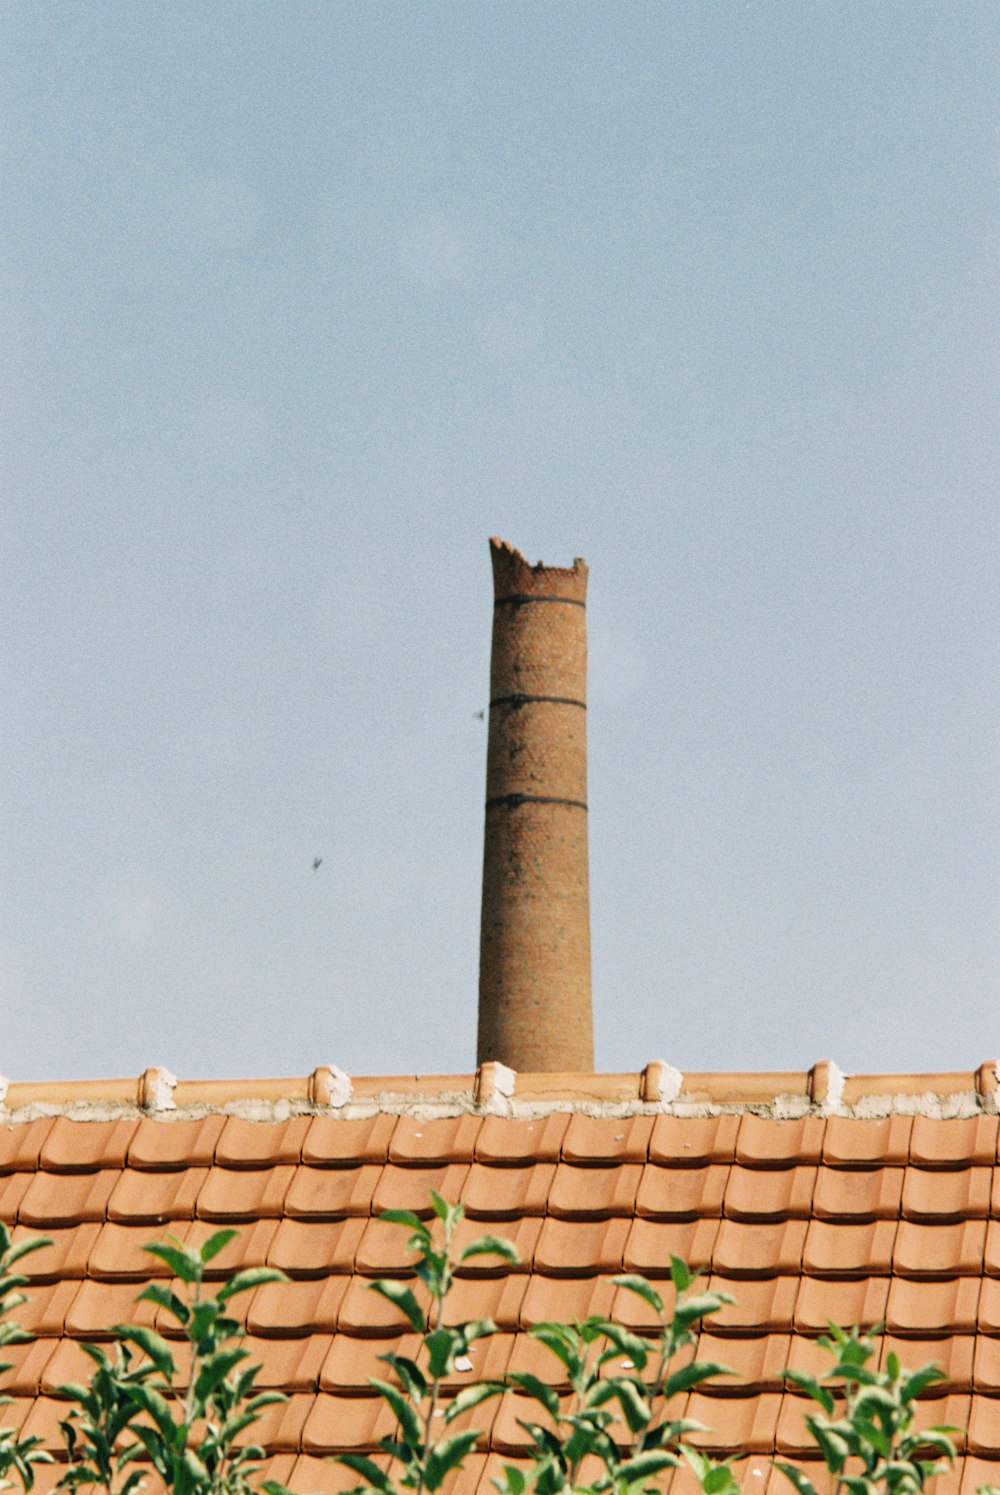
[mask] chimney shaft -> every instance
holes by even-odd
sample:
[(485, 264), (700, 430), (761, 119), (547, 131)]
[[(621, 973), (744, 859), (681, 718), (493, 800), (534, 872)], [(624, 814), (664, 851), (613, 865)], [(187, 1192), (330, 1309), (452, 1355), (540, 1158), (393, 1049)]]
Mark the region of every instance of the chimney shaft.
[(492, 644), (480, 961), (478, 1063), (498, 1060), (518, 1071), (593, 1071), (586, 765), (586, 564), (578, 558), (571, 569), (529, 565), (520, 551), (495, 538), (490, 540), (495, 596)]

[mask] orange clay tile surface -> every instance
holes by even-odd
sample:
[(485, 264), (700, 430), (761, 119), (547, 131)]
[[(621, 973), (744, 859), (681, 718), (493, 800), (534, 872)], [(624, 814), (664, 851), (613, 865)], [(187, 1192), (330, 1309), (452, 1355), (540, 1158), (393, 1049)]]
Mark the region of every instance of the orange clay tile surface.
[[(715, 1455), (736, 1457), (746, 1491), (765, 1495), (779, 1488), (766, 1460), (775, 1454), (806, 1462), (815, 1454), (803, 1432), (804, 1400), (782, 1378), (785, 1367), (819, 1374), (828, 1363), (818, 1343), (830, 1321), (885, 1326), (879, 1353), (915, 1366), (934, 1359), (945, 1373), (921, 1405), (923, 1422), (955, 1422), (968, 1429), (955, 1470), (937, 1485), (939, 1495), (1000, 1481), (1000, 1120), (987, 1108), (952, 1120), (930, 1112), (824, 1116), (816, 1107), (784, 1120), (759, 1103), (767, 1077), (738, 1077), (754, 1102), (702, 1116), (573, 1103), (574, 1076), (560, 1076), (558, 1101), (513, 1118), (483, 1113), (470, 1102), (438, 1115), (399, 1102), (417, 1082), (385, 1082), (396, 1107), (347, 1118), (279, 1108), (260, 1121), (248, 1114), (114, 1115), (91, 1121), (59, 1113), (0, 1127), (0, 1214), (19, 1239), (44, 1232), (52, 1243), (24, 1260), (31, 1298), (17, 1315), (38, 1337), (8, 1350), (6, 1421), (36, 1432), (59, 1454), (60, 1384), (86, 1375), (85, 1339), (106, 1339), (110, 1324), (131, 1319), (174, 1333), (161, 1308), (133, 1301), (142, 1284), (170, 1271), (143, 1247), (170, 1234), (193, 1246), (230, 1224), (240, 1233), (210, 1265), (210, 1280), (258, 1264), (279, 1267), (290, 1280), (260, 1287), (238, 1301), (262, 1386), (288, 1393), (259, 1426), (269, 1476), (324, 1495), (340, 1495), (354, 1478), (326, 1460), (337, 1450), (374, 1453), (393, 1423), (368, 1378), (393, 1375), (380, 1356), (417, 1353), (417, 1339), (398, 1307), (370, 1289), (378, 1275), (397, 1275), (416, 1287), (406, 1229), (378, 1218), (388, 1208), (431, 1216), (431, 1189), (467, 1207), (458, 1245), (490, 1232), (515, 1241), (521, 1261), (476, 1255), (459, 1269), (448, 1318), (492, 1318), (498, 1326), (447, 1379), (446, 1397), (478, 1378), (532, 1373), (568, 1397), (564, 1366), (526, 1331), (542, 1321), (608, 1314), (649, 1336), (657, 1319), (649, 1304), (613, 1281), (616, 1273), (641, 1272), (671, 1301), (670, 1258), (679, 1255), (706, 1273), (710, 1286), (734, 1299), (702, 1327), (698, 1355), (728, 1365), (733, 1373), (685, 1397), (681, 1412), (707, 1426), (694, 1440)], [(481, 1442), (448, 1495), (487, 1495), (505, 1457), (524, 1457), (523, 1407), (514, 1395), (475, 1409)], [(920, 1094), (919, 1077), (887, 1077), (886, 1094)], [(694, 1495), (689, 1475), (681, 1471), (668, 1482), (670, 1495)]]

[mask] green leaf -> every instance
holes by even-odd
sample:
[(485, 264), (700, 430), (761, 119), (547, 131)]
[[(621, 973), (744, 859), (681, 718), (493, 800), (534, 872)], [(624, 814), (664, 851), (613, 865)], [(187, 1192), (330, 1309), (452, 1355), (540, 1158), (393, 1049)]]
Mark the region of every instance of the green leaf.
[(165, 1380), (171, 1380), (176, 1373), (176, 1367), (169, 1347), (165, 1340), (153, 1330), (143, 1326), (124, 1324), (113, 1325), (115, 1334), (121, 1339), (137, 1344), (145, 1353)]
[(382, 1491), (386, 1495), (392, 1495), (393, 1487), (389, 1474), (368, 1457), (354, 1454), (334, 1455), (334, 1461), (348, 1468), (353, 1472), (362, 1476), (372, 1488)]
[(705, 1292), (677, 1302), (674, 1311), (674, 1322), (677, 1327), (686, 1328), (698, 1320), (717, 1311), (725, 1304), (734, 1300), (727, 1294)]
[[(492, 1482), (500, 1495), (524, 1495), (528, 1487), (528, 1481), (523, 1471), (517, 1465), (503, 1464), (504, 1479), (494, 1479)], [(998, 1495), (1000, 1495), (1000, 1487), (998, 1487)]]
[(53, 1245), (52, 1239), (45, 1236), (39, 1236), (28, 1238), (8, 1248), (3, 1254), (4, 1268), (8, 1269), (24, 1256), (44, 1247)]
[(241, 1361), (249, 1357), (249, 1351), (238, 1346), (212, 1352), (203, 1359), (194, 1384), (194, 1394), (200, 1404), (204, 1406), (232, 1369)]
[(630, 1379), (614, 1378), (599, 1383), (588, 1395), (586, 1401), (586, 1408), (601, 1406), (612, 1398), (618, 1401), (627, 1424), (631, 1432), (636, 1433), (642, 1430), (650, 1421), (651, 1411), (647, 1401)]
[(775, 1459), (773, 1466), (786, 1476), (800, 1495), (817, 1495), (816, 1488), (803, 1471), (795, 1466)]
[(420, 1236), (430, 1239), (430, 1232), (425, 1222), (413, 1212), (406, 1210), (391, 1209), (382, 1212), (379, 1218), (384, 1222), (397, 1224), (407, 1227)]
[(664, 1451), (649, 1451), (638, 1454), (633, 1458), (622, 1463), (618, 1467), (617, 1474), (631, 1484), (641, 1479), (651, 1478), (668, 1468), (677, 1467), (678, 1459), (675, 1454)]
[(224, 1304), (235, 1295), (267, 1283), (283, 1283), (289, 1280), (285, 1273), (275, 1268), (261, 1266), (246, 1269), (236, 1273), (222, 1286), (217, 1295), (218, 1302)]
[(621, 1274), (612, 1278), (612, 1283), (634, 1293), (646, 1302), (657, 1314), (661, 1314), (663, 1310), (663, 1301), (660, 1295), (645, 1278), (637, 1274)]
[(835, 1429), (830, 1427), (822, 1418), (814, 1414), (806, 1417), (806, 1425), (812, 1433), (830, 1472), (840, 1474), (851, 1451), (848, 1441)]
[(945, 1379), (944, 1372), (934, 1364), (928, 1364), (909, 1375), (900, 1388), (900, 1398), (902, 1402), (908, 1403), (918, 1396), (928, 1385)]
[(827, 1415), (831, 1416), (835, 1409), (835, 1400), (831, 1390), (821, 1385), (815, 1377), (806, 1372), (795, 1369), (786, 1368), (783, 1374), (785, 1379), (802, 1389), (809, 1396), (823, 1407)]
[(428, 1355), (428, 1373), (432, 1380), (438, 1380), (447, 1373), (451, 1366), (451, 1361), (459, 1343), (459, 1336), (453, 1331), (446, 1328), (439, 1328), (425, 1335), (424, 1342)]
[(215, 1258), (229, 1243), (239, 1235), (239, 1231), (230, 1227), (222, 1229), (214, 1233), (205, 1240), (198, 1249), (198, 1254), (203, 1265)]
[(571, 1379), (580, 1372), (583, 1363), (582, 1358), (574, 1341), (574, 1333), (566, 1326), (550, 1322), (543, 1322), (528, 1329), (529, 1336), (544, 1344), (569, 1370)]
[(502, 1382), (485, 1381), (464, 1388), (446, 1404), (443, 1416), (446, 1425), (462, 1413), (492, 1397), (502, 1394), (506, 1388)]
[[(161, 1394), (146, 1385), (130, 1383), (125, 1389), (129, 1398), (152, 1418), (159, 1432), (170, 1441), (175, 1438), (178, 1426), (172, 1415), (168, 1404)], [(142, 1429), (136, 1426), (136, 1436), (142, 1436)]]
[(408, 1395), (416, 1402), (427, 1394), (428, 1386), (425, 1376), (415, 1361), (394, 1352), (389, 1352), (379, 1358), (389, 1365), (395, 1371)]
[(370, 1376), (369, 1381), (380, 1393), (395, 1415), (404, 1439), (410, 1448), (416, 1450), (422, 1446), (421, 1426), (417, 1413), (403, 1393), (389, 1383)]
[(461, 1467), (465, 1458), (475, 1445), (480, 1435), (475, 1429), (452, 1434), (442, 1440), (431, 1449), (425, 1465), (424, 1482), (428, 1490), (433, 1491), (439, 1488), (446, 1475), (454, 1469)]
[(192, 1284), (201, 1281), (202, 1263), (199, 1254), (186, 1248), (181, 1243), (158, 1242), (147, 1245), (142, 1249), (162, 1260), (169, 1266), (173, 1274), (185, 1283)]
[(150, 1283), (137, 1295), (136, 1302), (150, 1301), (167, 1310), (180, 1324), (187, 1325), (190, 1315), (190, 1310), (177, 1294), (163, 1284), (159, 1283)]
[(424, 1313), (411, 1289), (394, 1279), (378, 1279), (370, 1284), (370, 1289), (380, 1294), (400, 1309), (417, 1332), (423, 1334), (426, 1327)]
[(528, 1373), (512, 1373), (509, 1377), (509, 1381), (542, 1405), (553, 1419), (557, 1420), (560, 1414), (560, 1399), (553, 1387), (548, 1385), (535, 1375)]
[(674, 1396), (714, 1377), (735, 1374), (731, 1369), (717, 1362), (708, 1362), (694, 1361), (672, 1373), (664, 1381), (661, 1394), (665, 1400), (669, 1400)]
[(670, 1266), (671, 1278), (677, 1294), (682, 1294), (688, 1290), (695, 1278), (687, 1264), (683, 1259), (671, 1253), (670, 1260)]
[(463, 1262), (475, 1256), (490, 1255), (499, 1256), (512, 1265), (520, 1264), (520, 1255), (513, 1243), (501, 1237), (490, 1235), (484, 1235), (475, 1240), (461, 1251), (458, 1260)]

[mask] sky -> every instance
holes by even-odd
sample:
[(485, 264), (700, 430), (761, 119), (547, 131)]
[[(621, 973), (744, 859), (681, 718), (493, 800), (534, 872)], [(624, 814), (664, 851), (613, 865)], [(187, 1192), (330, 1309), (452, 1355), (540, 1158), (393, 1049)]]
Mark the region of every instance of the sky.
[(553, 566), (588, 560), (590, 858), (597, 1068), (628, 1071), (660, 1057), (683, 1069), (795, 1069), (829, 1056), (847, 1071), (967, 1069), (1000, 1054), (1000, 751), (998, 747), (998, 7), (987, 0), (670, 0), (642, 3), (397, 3), (9, 0), (0, 13), (1, 414), (0, 1072), (14, 1080), (126, 1076), (161, 1063), (183, 1078), (305, 1074), (324, 1063), (358, 1074), (469, 1072), (474, 1060), (492, 585), (487, 540), (494, 533)]

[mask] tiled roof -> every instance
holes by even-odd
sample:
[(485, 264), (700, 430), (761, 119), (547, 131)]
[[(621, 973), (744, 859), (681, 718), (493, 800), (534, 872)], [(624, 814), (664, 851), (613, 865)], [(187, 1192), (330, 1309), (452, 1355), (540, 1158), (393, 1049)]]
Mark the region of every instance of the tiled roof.
[[(490, 1231), (515, 1241), (522, 1265), (470, 1258), (449, 1305), (453, 1319), (492, 1316), (500, 1332), (473, 1347), (474, 1370), (453, 1375), (454, 1385), (525, 1369), (559, 1383), (559, 1363), (523, 1332), (538, 1321), (611, 1313), (640, 1332), (653, 1329), (645, 1305), (610, 1280), (624, 1270), (666, 1279), (674, 1252), (737, 1300), (705, 1324), (698, 1353), (733, 1366), (736, 1375), (691, 1394), (688, 1412), (713, 1430), (694, 1439), (714, 1454), (739, 1456), (746, 1489), (789, 1488), (768, 1471), (768, 1454), (806, 1460), (802, 1399), (781, 1380), (784, 1366), (826, 1369), (816, 1343), (831, 1319), (844, 1325), (884, 1323), (883, 1355), (894, 1348), (907, 1365), (936, 1360), (947, 1376), (925, 1399), (926, 1421), (962, 1426), (959, 1464), (940, 1488), (969, 1490), (1000, 1479), (1000, 1166), (995, 1064), (954, 1075), (842, 1078), (828, 1065), (800, 1075), (681, 1075), (653, 1064), (640, 1075), (521, 1076), (487, 1065), (476, 1076), (349, 1081), (333, 1069), (301, 1082), (181, 1083), (152, 1070), (138, 1082), (8, 1086), (0, 1131), (0, 1215), (22, 1236), (45, 1232), (54, 1244), (23, 1261), (35, 1285), (21, 1319), (37, 1338), (12, 1349), (5, 1420), (58, 1446), (57, 1422), (65, 1411), (53, 1388), (84, 1370), (80, 1340), (107, 1338), (108, 1325), (131, 1318), (153, 1322), (160, 1310), (132, 1303), (142, 1282), (168, 1269), (141, 1248), (169, 1232), (192, 1244), (225, 1224), (241, 1235), (211, 1266), (221, 1278), (239, 1265), (273, 1264), (292, 1280), (261, 1287), (242, 1301), (249, 1349), (264, 1365), (261, 1382), (288, 1392), (288, 1403), (267, 1409), (257, 1432), (269, 1451), (268, 1473), (302, 1491), (341, 1489), (354, 1478), (324, 1460), (335, 1451), (371, 1451), (392, 1426), (366, 1378), (384, 1369), (377, 1357), (414, 1339), (394, 1305), (368, 1289), (374, 1276), (407, 1274), (406, 1232), (377, 1218), (388, 1207), (429, 1214), (429, 1190), (464, 1203), (468, 1236)], [(455, 1486), (463, 1495), (488, 1489), (498, 1461), (526, 1450), (517, 1396), (475, 1409), (487, 1439)], [(689, 1487), (678, 1473), (673, 1495)]]

